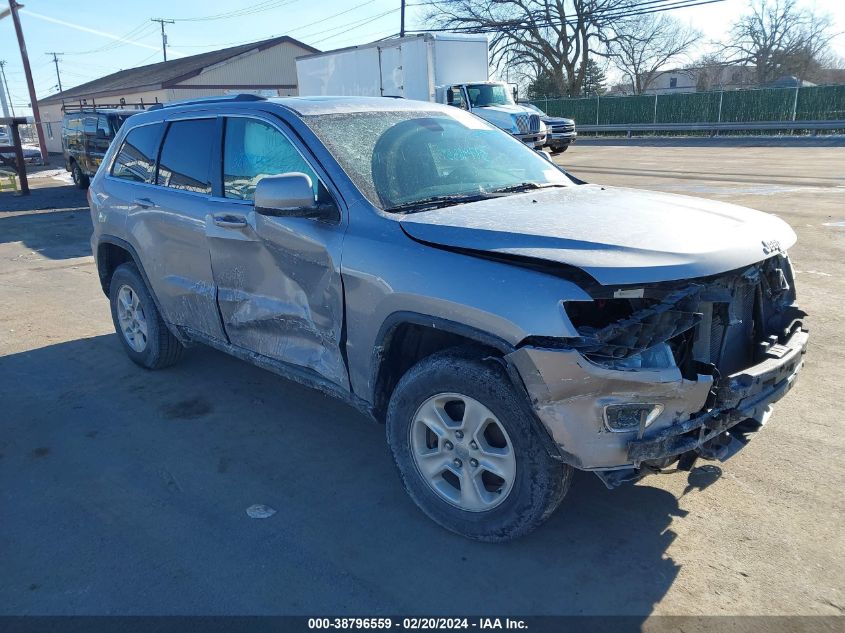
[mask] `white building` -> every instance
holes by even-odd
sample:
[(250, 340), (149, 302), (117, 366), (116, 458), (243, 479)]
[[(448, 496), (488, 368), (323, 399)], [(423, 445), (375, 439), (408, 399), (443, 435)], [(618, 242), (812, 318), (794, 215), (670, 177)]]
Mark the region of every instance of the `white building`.
[(49, 152), (61, 153), (61, 125), (64, 105), (118, 107), (124, 104), (129, 108), (141, 103), (146, 104), (238, 92), (249, 92), (275, 96), (298, 95), (295, 58), (320, 51), (285, 35), (275, 38), (120, 71), (47, 97), (38, 101)]

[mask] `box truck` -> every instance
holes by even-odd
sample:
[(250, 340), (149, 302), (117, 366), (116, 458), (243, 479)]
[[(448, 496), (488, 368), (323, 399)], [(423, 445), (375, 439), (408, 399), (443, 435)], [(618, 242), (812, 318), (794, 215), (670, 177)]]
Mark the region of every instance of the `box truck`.
[(513, 135), (530, 146), (540, 148), (546, 142), (546, 129), (537, 113), (515, 102), (510, 86), (506, 82), (489, 81), (489, 45), (486, 37), (451, 34), (421, 34), (304, 56), (296, 59), (299, 96), (329, 95), (397, 97), (448, 104), (465, 109)]

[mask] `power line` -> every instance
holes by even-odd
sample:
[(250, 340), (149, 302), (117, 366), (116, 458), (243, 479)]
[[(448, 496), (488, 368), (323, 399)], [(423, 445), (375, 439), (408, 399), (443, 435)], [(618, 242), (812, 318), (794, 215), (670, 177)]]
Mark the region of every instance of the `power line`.
[(226, 19), (245, 16), (273, 9), (300, 1), (298, 0), (265, 0), (256, 4), (226, 12), (190, 18), (176, 18), (175, 21), (184, 22), (208, 21), (215, 20)]
[[(583, 17), (594, 17), (605, 22), (616, 19), (667, 11), (721, 2), (726, 0), (649, 0), (645, 2), (632, 4), (625, 7), (607, 7), (586, 12)], [(536, 21), (526, 18), (517, 18), (494, 23), (488, 26), (481, 25), (453, 26), (446, 28), (418, 29), (409, 32), (417, 33), (436, 32), (491, 33), (507, 29), (550, 28), (566, 24), (570, 26), (578, 25), (578, 20), (571, 19), (557, 20), (544, 19)]]
[(122, 36), (102, 46), (87, 50), (77, 51), (65, 51), (64, 55), (85, 55), (105, 52), (130, 44), (135, 43), (151, 34), (156, 28), (146, 20), (141, 23)]
[[(379, 14), (350, 23), (304, 36), (309, 38), (318, 37), (331, 32), (335, 32), (343, 30), (347, 32), (357, 29), (388, 15), (398, 12), (401, 8), (397, 7)], [(337, 36), (337, 32), (333, 34), (311, 43), (315, 45)]]
[[(366, 1), (339, 12), (305, 24), (286, 30), (285, 34), (290, 34), (315, 25), (324, 23), (333, 19), (351, 12), (366, 5), (372, 4), (376, 0), (366, 0)], [(255, 40), (242, 40), (223, 43), (217, 46), (234, 46), (249, 43)], [(174, 46), (174, 48), (207, 48), (210, 46), (206, 44), (202, 45), (192, 45)], [(266, 39), (279, 36), (279, 34), (275, 34)]]

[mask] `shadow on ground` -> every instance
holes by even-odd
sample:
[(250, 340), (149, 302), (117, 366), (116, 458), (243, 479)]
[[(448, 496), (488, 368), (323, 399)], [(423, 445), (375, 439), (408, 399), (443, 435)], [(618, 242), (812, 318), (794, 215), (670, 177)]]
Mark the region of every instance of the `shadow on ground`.
[[(0, 613), (314, 614), (345, 613), (562, 614), (649, 614), (674, 581), (679, 567), (664, 554), (675, 536), (670, 527), (673, 516), (683, 516), (673, 495), (644, 483), (610, 492), (592, 475), (578, 474), (560, 510), (537, 533), (504, 546), (474, 543), (445, 532), (425, 518), (404, 494), (384, 443), (383, 429), (340, 403), (207, 348), (191, 348), (179, 366), (159, 372), (142, 371), (126, 358), (114, 334), (59, 344), (0, 358), (0, 398), (4, 411), (0, 425), (0, 499), (7, 510), (0, 525), (0, 542), (7, 544), (0, 581)], [(245, 509), (263, 503), (278, 511), (266, 520), (248, 519)]]
[(56, 186), (33, 187), (29, 196), (20, 196), (8, 191), (0, 192), (0, 219), (3, 212), (12, 212), (42, 210), (71, 210), (88, 211), (88, 205), (86, 191), (78, 189), (70, 185), (54, 185)]
[[(90, 216), (84, 192), (70, 187), (49, 187), (32, 191), (34, 195), (27, 197), (16, 197), (9, 194), (0, 194), (0, 243), (21, 242), (29, 249), (51, 259), (65, 259), (91, 255), (89, 240), (92, 232)], [(9, 201), (16, 203), (10, 208)], [(24, 213), (31, 210), (35, 213)]]

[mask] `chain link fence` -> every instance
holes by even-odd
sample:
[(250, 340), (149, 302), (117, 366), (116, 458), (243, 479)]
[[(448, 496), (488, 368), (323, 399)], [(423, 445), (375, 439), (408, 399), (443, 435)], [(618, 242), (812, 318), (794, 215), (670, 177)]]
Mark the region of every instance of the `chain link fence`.
[(831, 85), (795, 88), (771, 88), (624, 96), (598, 96), (586, 98), (541, 98), (530, 101), (552, 116), (563, 116), (585, 125), (646, 124), (741, 123), (785, 121), (845, 121), (845, 85)]

